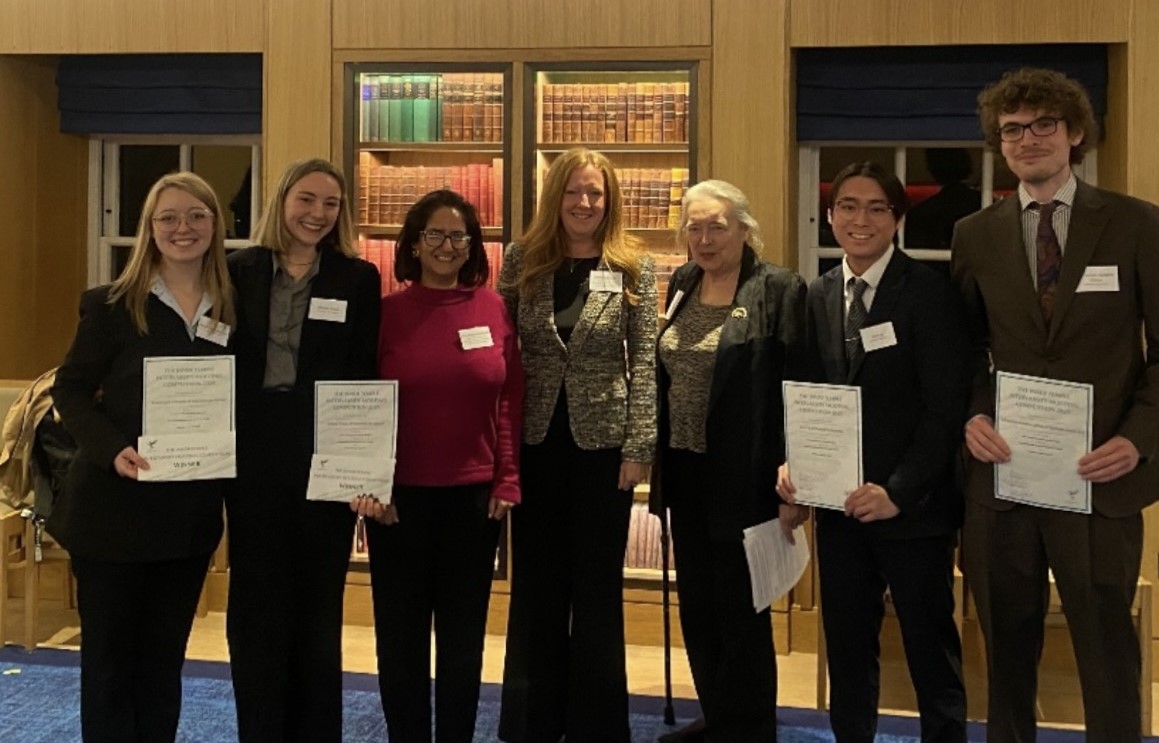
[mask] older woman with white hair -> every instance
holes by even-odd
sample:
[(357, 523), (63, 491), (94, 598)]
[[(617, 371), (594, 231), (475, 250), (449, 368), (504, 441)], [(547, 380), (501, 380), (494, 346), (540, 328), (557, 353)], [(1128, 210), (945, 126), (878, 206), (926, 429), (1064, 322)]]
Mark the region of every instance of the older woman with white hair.
[(795, 272), (763, 261), (756, 252), (762, 248), (759, 227), (741, 190), (724, 181), (708, 180), (690, 187), (683, 200), (677, 243), (691, 252), (692, 260), (675, 271), (668, 289), (666, 320), (658, 339), (658, 463), (654, 477), (664, 505), (671, 509), (681, 625), (693, 677), (705, 720), (704, 740), (766, 742), (776, 740), (776, 667), (769, 611), (754, 612), (742, 536), (743, 529), (778, 517), (787, 532), (801, 523), (805, 510), (782, 502), (775, 491), (777, 470), (784, 453), (781, 382), (799, 362), (805, 334), (805, 284)]

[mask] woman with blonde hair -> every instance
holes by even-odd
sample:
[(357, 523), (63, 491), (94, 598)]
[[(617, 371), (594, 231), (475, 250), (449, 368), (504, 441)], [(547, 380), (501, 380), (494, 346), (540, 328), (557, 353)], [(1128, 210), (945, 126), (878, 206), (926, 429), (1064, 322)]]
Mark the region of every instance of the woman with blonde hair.
[(188, 637), (209, 560), (221, 537), (223, 480), (139, 482), (138, 475), (150, 464), (135, 448), (142, 429), (143, 362), (155, 356), (212, 356), (226, 353), (235, 313), (224, 253), (225, 225), (216, 195), (202, 178), (185, 172), (165, 175), (152, 186), (145, 202), (128, 266), (115, 282), (83, 293), (77, 334), (57, 375), (52, 394), (65, 426), (80, 447), (68, 474), (64, 495), (53, 514), (53, 534), (69, 551), (76, 580), (81, 629), (81, 728), (85, 741), (159, 741), (175, 739), (181, 704), (181, 672)]
[(624, 228), (622, 200), (616, 175), (607, 157), (579, 147), (559, 155), (546, 174), (540, 208), (523, 239), (507, 248), (499, 284), (520, 337), (526, 380), (521, 476), (522, 503), (513, 513), (513, 578), (499, 737), (512, 743), (539, 742), (629, 741), (622, 605), (622, 568), (634, 487), (646, 476), (655, 447), (655, 391), (656, 285), (652, 261)]
[(238, 296), (238, 478), (236, 491), (227, 494), (231, 575), (227, 626), (240, 741), (340, 741), (342, 732), (341, 651), (343, 596), (356, 516), (345, 503), (306, 501), (314, 431), (314, 388), (316, 380), (375, 380), (381, 280), (375, 267), (357, 257), (346, 182), (340, 170), (326, 160), (312, 159), (291, 163), (273, 190), (253, 235), (257, 245), (230, 255), (229, 268)]

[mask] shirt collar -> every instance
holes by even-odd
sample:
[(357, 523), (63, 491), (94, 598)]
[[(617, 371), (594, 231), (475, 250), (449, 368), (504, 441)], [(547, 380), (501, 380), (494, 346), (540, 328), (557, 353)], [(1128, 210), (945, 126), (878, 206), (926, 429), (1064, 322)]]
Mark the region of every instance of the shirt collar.
[(895, 250), (894, 246), (891, 244), (883, 255), (868, 269), (858, 277), (850, 268), (847, 259), (842, 259), (843, 286), (848, 286), (850, 278), (860, 278), (866, 281), (870, 288), (875, 290), (880, 282)]
[[(1052, 198), (1052, 200), (1060, 202), (1068, 207), (1072, 207), (1077, 189), (1077, 179), (1072, 171), (1068, 179)], [(1020, 183), (1018, 187), (1018, 195), (1021, 209), (1024, 211), (1031, 205), (1036, 203), (1035, 199), (1028, 192), (1024, 184)]]
[(194, 330), (202, 317), (208, 313), (213, 305), (208, 292), (203, 292), (200, 302), (191, 322), (187, 322), (181, 309), (175, 297), (168, 288), (162, 277), (159, 275), (154, 278), (150, 291), (164, 304), (173, 310), (185, 324), (190, 333), (190, 337), (194, 337)]

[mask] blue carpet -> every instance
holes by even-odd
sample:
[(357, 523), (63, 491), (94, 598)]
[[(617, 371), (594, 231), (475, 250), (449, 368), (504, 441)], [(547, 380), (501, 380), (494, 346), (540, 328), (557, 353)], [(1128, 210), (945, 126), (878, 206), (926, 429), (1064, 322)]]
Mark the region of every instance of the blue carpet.
[[(7, 743), (63, 743), (80, 740), (79, 711), (79, 652), (42, 649), (29, 654), (13, 647), (0, 650), (0, 741)], [(236, 719), (227, 663), (188, 661), (184, 671), (184, 700), (178, 740), (187, 743), (216, 743), (236, 740)], [(379, 703), (376, 678), (372, 675), (344, 673), (344, 741), (386, 741), (386, 732)], [(783, 708), (778, 711), (779, 743), (833, 743), (825, 714), (810, 710)], [(660, 735), (672, 730), (662, 721), (663, 699), (635, 696), (631, 700), (632, 743), (652, 743)], [(482, 689), (475, 743), (493, 743), (499, 710), (499, 686), (487, 684)], [(881, 718), (876, 743), (918, 743), (918, 727), (916, 719), (887, 716)], [(1081, 732), (1042, 730), (1038, 743), (1083, 743)], [(682, 725), (699, 715), (695, 701), (675, 700), (677, 725)], [(970, 724), (969, 742), (980, 743), (986, 739), (983, 725)]]

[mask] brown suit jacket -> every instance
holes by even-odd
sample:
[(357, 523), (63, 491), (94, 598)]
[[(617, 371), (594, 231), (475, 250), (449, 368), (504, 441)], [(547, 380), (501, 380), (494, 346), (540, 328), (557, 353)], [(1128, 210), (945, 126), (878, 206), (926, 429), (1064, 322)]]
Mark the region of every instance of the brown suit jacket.
[[(974, 392), (970, 414), (994, 414), (994, 370), (1094, 384), (1093, 445), (1097, 447), (1118, 434), (1130, 440), (1142, 455), (1138, 468), (1113, 482), (1092, 486), (1093, 509), (1107, 517), (1131, 516), (1159, 498), (1159, 303), (1159, 207), (1134, 198), (1092, 187), (1080, 181), (1076, 194), (1050, 326), (1042, 315), (1024, 248), (1018, 198), (1010, 197), (958, 222), (952, 243), (951, 272), (965, 300), (970, 324), (974, 370)], [(992, 466), (970, 459), (967, 475), (969, 497), (988, 507), (1003, 510), (1015, 504), (994, 499)], [(1118, 266), (1119, 292), (1076, 292), (1083, 275), (1089, 266)]]

